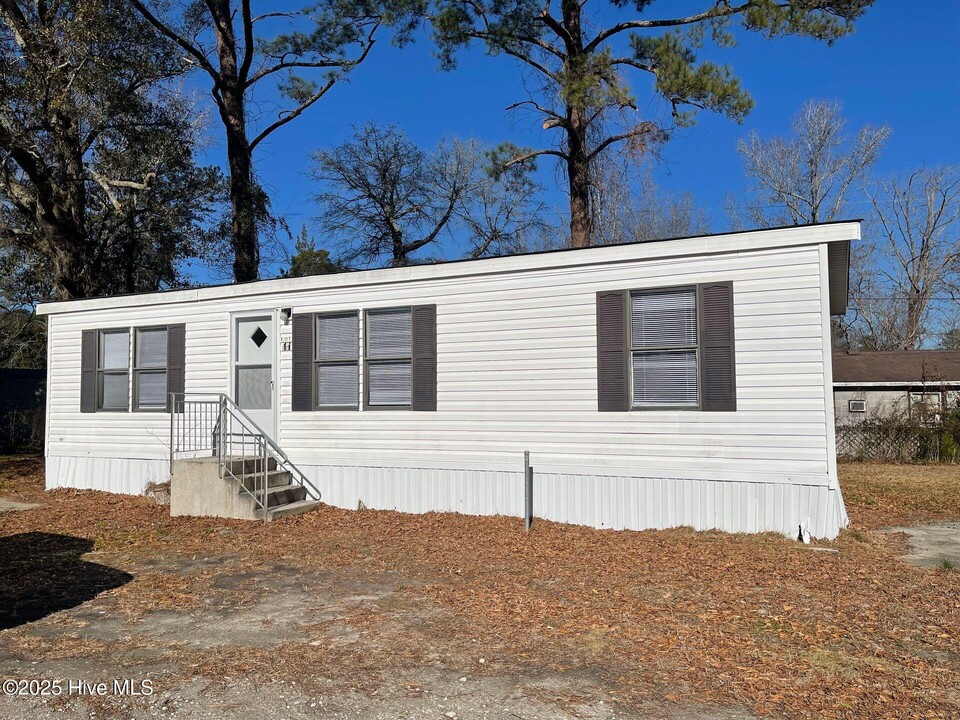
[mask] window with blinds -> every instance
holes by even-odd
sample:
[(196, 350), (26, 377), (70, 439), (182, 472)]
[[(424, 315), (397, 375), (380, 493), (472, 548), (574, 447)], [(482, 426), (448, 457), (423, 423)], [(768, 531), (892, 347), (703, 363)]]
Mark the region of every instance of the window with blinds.
[(365, 328), (366, 344), (366, 406), (371, 407), (411, 407), (413, 378), (412, 367), (412, 308), (406, 307), (371, 311), (367, 311)]
[(315, 315), (315, 371), (316, 407), (323, 409), (357, 409), (359, 405), (359, 316), (357, 312)]
[(129, 330), (105, 330), (99, 332), (97, 363), (97, 408), (101, 410), (118, 410), (127, 411), (129, 407), (129, 373), (130, 359)]
[(167, 327), (137, 329), (135, 337), (134, 370), (134, 406), (136, 410), (151, 410), (162, 411), (167, 409)]
[(636, 292), (630, 293), (630, 333), (632, 405), (638, 408), (678, 407), (699, 407), (697, 300), (696, 287), (664, 290)]

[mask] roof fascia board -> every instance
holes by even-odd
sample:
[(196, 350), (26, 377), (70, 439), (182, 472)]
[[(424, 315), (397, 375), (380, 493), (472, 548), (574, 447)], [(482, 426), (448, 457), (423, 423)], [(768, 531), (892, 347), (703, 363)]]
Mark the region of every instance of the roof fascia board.
[(394, 268), (378, 269), (296, 278), (275, 279), (180, 290), (44, 303), (37, 306), (37, 315), (45, 315), (136, 306), (186, 303), (239, 296), (273, 295), (349, 287), (358, 287), (518, 272), (533, 270), (566, 269), (621, 262), (790, 248), (836, 242), (846, 242), (860, 238), (860, 221), (800, 226), (621, 245), (601, 246), (570, 251), (549, 252)]

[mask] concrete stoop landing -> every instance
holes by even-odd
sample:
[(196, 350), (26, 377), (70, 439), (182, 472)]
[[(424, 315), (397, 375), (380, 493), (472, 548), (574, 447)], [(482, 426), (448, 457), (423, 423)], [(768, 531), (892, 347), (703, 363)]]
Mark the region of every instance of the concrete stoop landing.
[[(228, 460), (230, 468), (236, 477), (220, 477), (218, 460), (214, 457), (180, 459), (174, 461), (170, 484), (170, 511), (172, 516), (201, 516), (256, 520), (263, 520), (264, 511), (245, 490), (262, 492), (263, 473), (261, 460), (245, 459)], [(276, 460), (272, 458), (268, 459), (266, 517), (267, 521), (309, 511), (320, 503), (308, 498), (306, 488), (293, 482), (291, 472), (277, 468)]]

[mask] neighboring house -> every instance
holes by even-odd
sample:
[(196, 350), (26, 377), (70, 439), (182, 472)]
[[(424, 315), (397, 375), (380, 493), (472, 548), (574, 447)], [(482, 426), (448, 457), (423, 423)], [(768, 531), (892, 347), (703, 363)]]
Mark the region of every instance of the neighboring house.
[[(686, 526), (741, 532), (777, 531), (795, 537), (801, 524), (816, 537), (832, 537), (848, 522), (837, 479), (830, 356), (831, 315), (845, 312), (850, 241), (859, 238), (859, 222), (842, 222), (630, 244), (45, 304), (37, 312), (48, 317), (49, 365), (46, 485), (135, 493), (169, 476), (171, 442), (177, 454), (210, 434), (215, 454), (239, 433), (233, 400), (276, 442), (256, 446), (318, 488), (325, 502), (338, 506), (522, 516), (524, 506), (524, 451), (531, 452), (536, 517), (599, 527), (635, 529)], [(205, 417), (203, 394), (223, 394), (221, 415)], [(181, 413), (168, 413), (171, 392)]]
[(834, 353), (834, 398), (837, 423), (841, 425), (857, 424), (867, 419), (891, 417), (896, 415), (926, 423), (937, 423), (943, 409), (960, 405), (960, 350), (909, 350), (873, 352), (854, 351)]

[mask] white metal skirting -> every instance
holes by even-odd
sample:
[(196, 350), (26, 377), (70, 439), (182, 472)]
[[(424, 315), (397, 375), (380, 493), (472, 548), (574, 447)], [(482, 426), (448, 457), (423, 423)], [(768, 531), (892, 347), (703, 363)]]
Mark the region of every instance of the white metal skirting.
[(147, 485), (152, 482), (166, 482), (169, 478), (169, 459), (116, 458), (85, 456), (79, 457), (57, 456), (47, 456), (46, 461), (46, 489), (68, 488), (98, 490), (122, 494), (142, 494)]
[[(803, 524), (815, 538), (833, 538), (848, 522), (840, 490), (824, 486), (753, 482), (734, 482), (552, 473), (536, 473), (534, 479), (534, 511), (535, 517), (567, 523), (622, 530), (638, 530), (690, 526), (697, 530), (715, 529), (750, 533), (772, 531), (794, 538)], [(368, 508), (414, 513), (441, 512), (522, 517), (523, 510), (523, 472), (480, 470), (305, 465), (300, 467), (320, 489), (324, 503), (355, 510), (361, 502)], [(148, 483), (166, 481), (169, 477), (167, 460), (48, 456), (45, 481), (48, 489), (66, 487), (140, 495)]]
[[(840, 491), (823, 486), (749, 482), (732, 482), (550, 473), (536, 473), (534, 480), (534, 515), (540, 518), (601, 528), (636, 530), (689, 526), (699, 530), (718, 529), (731, 532), (777, 532), (796, 538), (801, 524), (815, 537), (832, 538), (848, 523)], [(367, 508), (416, 513), (435, 511), (482, 515), (523, 516), (523, 472), (331, 466), (302, 466), (321, 491), (323, 501), (336, 506), (354, 509), (362, 502)]]

